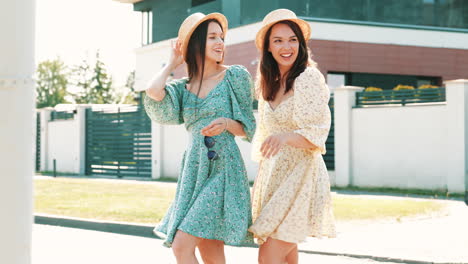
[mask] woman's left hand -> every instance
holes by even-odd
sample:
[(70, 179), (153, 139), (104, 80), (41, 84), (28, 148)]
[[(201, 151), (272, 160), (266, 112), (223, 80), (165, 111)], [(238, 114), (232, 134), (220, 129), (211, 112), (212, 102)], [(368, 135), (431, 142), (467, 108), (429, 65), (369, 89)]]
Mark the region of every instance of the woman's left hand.
[(220, 134), (225, 131), (226, 128), (227, 130), (228, 120), (227, 118), (218, 118), (214, 120), (208, 125), (201, 130), (201, 134), (205, 136), (215, 136)]
[(275, 135), (269, 136), (263, 143), (260, 149), (261, 153), (262, 153), (263, 157), (268, 158), (275, 156), (283, 146), (287, 144), (288, 136), (287, 134), (277, 134)]

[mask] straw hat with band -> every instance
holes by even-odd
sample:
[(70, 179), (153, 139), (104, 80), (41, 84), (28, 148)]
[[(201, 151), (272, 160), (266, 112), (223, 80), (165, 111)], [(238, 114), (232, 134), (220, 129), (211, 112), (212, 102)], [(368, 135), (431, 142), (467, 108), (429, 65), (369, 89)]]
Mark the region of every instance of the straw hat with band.
[(187, 48), (190, 39), (193, 33), (200, 24), (207, 20), (214, 19), (218, 21), (221, 25), (222, 31), (226, 34), (228, 27), (228, 22), (226, 18), (223, 14), (219, 13), (211, 13), (207, 15), (198, 12), (189, 16), (184, 20), (179, 29), (178, 35), (178, 39), (181, 43), (181, 47), (184, 58), (186, 58)]
[(265, 36), (270, 27), (279, 22), (288, 20), (296, 23), (300, 28), (306, 41), (309, 40), (311, 33), (311, 28), (309, 24), (305, 21), (297, 18), (296, 14), (292, 11), (287, 9), (277, 9), (267, 14), (263, 20), (261, 29), (257, 32), (255, 43), (258, 50), (262, 50)]

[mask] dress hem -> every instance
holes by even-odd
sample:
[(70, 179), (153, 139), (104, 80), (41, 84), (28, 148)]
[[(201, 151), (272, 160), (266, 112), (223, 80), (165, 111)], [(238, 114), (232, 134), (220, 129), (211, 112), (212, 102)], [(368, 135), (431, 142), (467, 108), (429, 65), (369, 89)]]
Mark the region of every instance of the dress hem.
[(320, 239), (325, 238), (335, 238), (337, 234), (320, 234), (322, 235), (316, 234), (309, 234), (304, 237), (304, 239), (300, 240), (296, 240), (286, 239), (282, 238), (279, 236), (274, 232), (270, 233), (270, 235), (266, 236), (258, 236), (256, 232), (255, 233), (255, 228), (249, 227), (248, 231), (254, 234), (255, 243), (259, 245), (261, 245), (266, 242), (267, 239), (270, 238), (283, 241), (285, 242), (297, 244), (304, 243), (307, 241), (307, 238), (316, 238)]
[[(258, 246), (254, 242), (250, 243), (235, 243), (227, 242), (224, 240), (215, 238), (203, 237), (196, 235), (195, 235), (191, 232), (189, 232), (180, 228), (176, 229), (179, 230), (193, 236), (198, 238), (222, 241), (225, 245), (237, 247), (254, 247)], [(157, 226), (153, 231), (153, 232), (158, 238), (163, 239), (164, 239), (163, 246), (170, 248), (172, 247), (172, 242), (167, 241), (167, 234), (161, 231), (157, 230)]]

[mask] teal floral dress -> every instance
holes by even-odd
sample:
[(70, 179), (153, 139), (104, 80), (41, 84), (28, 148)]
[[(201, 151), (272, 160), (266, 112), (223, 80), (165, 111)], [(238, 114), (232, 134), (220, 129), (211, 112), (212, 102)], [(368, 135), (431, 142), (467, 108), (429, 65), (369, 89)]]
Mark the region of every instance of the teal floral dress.
[(207, 156), (208, 149), (204, 143), (204, 136), (200, 133), (201, 129), (220, 117), (226, 117), (238, 121), (242, 124), (246, 134), (245, 140), (250, 142), (255, 131), (255, 121), (252, 110), (251, 76), (243, 66), (233, 65), (228, 68), (222, 81), (202, 99), (186, 89), (187, 78), (174, 80), (166, 84), (166, 95), (162, 101), (158, 102), (146, 96), (144, 100), (145, 109), (150, 118), (154, 121), (161, 124), (183, 124), (190, 135), (191, 139), (183, 156), (181, 170), (179, 175), (175, 199), (161, 223), (155, 228), (154, 232), (165, 237), (164, 246), (171, 247), (175, 234), (179, 230), (200, 238), (221, 240), (227, 245), (240, 246), (253, 243), (252, 234), (246, 230), (252, 224), (251, 215), (251, 204), (249, 186), (245, 166), (233, 134), (227, 131), (213, 137), (217, 143), (210, 149), (216, 151), (218, 155), (217, 159), (210, 161)]

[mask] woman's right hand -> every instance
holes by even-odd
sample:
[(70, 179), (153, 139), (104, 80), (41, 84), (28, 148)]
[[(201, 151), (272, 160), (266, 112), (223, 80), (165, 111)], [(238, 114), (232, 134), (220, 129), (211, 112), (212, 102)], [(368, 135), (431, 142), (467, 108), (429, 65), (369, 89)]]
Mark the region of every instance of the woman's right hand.
[(171, 53), (169, 60), (169, 65), (172, 71), (173, 70), (174, 70), (180, 65), (184, 62), (183, 54), (181, 48), (181, 42), (177, 40), (176, 41), (172, 41), (171, 46), (172, 46)]
[(165, 90), (166, 82), (169, 76), (179, 65), (183, 63), (183, 56), (181, 50), (181, 46), (180, 42), (173, 41), (171, 44), (172, 46), (171, 53), (169, 58), (169, 62), (154, 76), (145, 89), (147, 95), (151, 98), (156, 101), (162, 101), (166, 94)]

